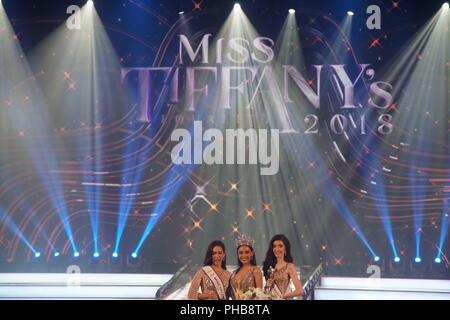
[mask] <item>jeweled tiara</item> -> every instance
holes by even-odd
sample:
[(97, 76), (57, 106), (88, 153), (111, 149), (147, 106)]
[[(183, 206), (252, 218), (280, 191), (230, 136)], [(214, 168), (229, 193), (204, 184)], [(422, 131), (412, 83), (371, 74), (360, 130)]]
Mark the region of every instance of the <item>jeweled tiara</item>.
[(235, 239), (235, 243), (236, 247), (239, 247), (243, 245), (246, 245), (251, 247), (254, 248), (255, 240), (252, 238), (243, 234), (237, 238)]

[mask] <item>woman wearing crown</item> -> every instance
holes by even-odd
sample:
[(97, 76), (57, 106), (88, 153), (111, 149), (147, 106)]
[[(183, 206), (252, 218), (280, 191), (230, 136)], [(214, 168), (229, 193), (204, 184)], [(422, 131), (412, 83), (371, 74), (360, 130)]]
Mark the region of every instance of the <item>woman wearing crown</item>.
[[(266, 257), (263, 263), (263, 270), (266, 281), (266, 286), (272, 289), (281, 299), (290, 299), (294, 297), (303, 295), (304, 291), (296, 270), (290, 250), (290, 244), (288, 239), (284, 235), (278, 234), (273, 237), (270, 242)], [(291, 280), (294, 285), (295, 290), (291, 292), (289, 284)]]
[(232, 273), (230, 281), (231, 293), (233, 299), (238, 299), (239, 295), (237, 293), (238, 291), (244, 291), (249, 288), (262, 288), (262, 273), (259, 267), (256, 266), (256, 261), (254, 249), (254, 241), (252, 238), (242, 235), (235, 240), (235, 243), (237, 248), (238, 264), (239, 268)]
[[(231, 273), (226, 270), (226, 259), (225, 246), (220, 240), (215, 240), (210, 243), (207, 249), (204, 261), (204, 267), (196, 273), (190, 287), (188, 294), (188, 299), (201, 300), (227, 300), (229, 297), (228, 290)], [(202, 292), (198, 292), (200, 287)]]

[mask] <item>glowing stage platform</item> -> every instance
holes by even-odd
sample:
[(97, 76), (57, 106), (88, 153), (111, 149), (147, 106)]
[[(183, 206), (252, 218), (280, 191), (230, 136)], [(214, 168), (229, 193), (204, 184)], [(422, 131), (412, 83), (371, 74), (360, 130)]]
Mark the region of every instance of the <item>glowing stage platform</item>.
[(362, 278), (340, 277), (324, 277), (321, 278), (320, 285), (315, 288), (315, 299), (318, 300), (450, 300), (450, 280), (405, 279), (385, 278)]
[[(55, 300), (66, 299), (109, 299), (152, 300), (157, 298), (157, 291), (171, 280), (175, 279), (172, 274), (80, 274), (28, 273), (2, 273), (0, 277), (0, 299), (51, 299)], [(383, 278), (360, 278), (323, 276), (320, 280), (320, 284), (314, 288), (314, 300), (450, 300), (450, 280), (403, 279)], [(188, 289), (187, 283), (164, 298), (171, 300), (184, 300)]]
[(170, 274), (99, 274), (77, 273), (73, 274), (67, 273), (58, 274), (48, 273), (4, 273), (0, 275), (0, 299), (141, 299), (150, 300), (155, 299), (157, 290), (173, 276)]

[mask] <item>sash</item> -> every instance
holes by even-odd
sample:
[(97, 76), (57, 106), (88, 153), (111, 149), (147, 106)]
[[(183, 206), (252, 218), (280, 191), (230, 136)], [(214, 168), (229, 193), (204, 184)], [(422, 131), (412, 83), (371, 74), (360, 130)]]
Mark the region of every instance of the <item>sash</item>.
[(219, 277), (213, 269), (209, 266), (204, 266), (202, 269), (210, 279), (214, 285), (215, 288), (220, 300), (226, 300), (226, 296), (224, 287), (222, 282)]
[[(274, 282), (272, 290), (273, 289), (277, 295), (281, 298), (284, 295), (281, 292), (281, 291), (275, 282)], [(289, 293), (290, 291), (291, 293), (290, 282), (291, 281), (289, 281), (286, 289), (285, 294)]]

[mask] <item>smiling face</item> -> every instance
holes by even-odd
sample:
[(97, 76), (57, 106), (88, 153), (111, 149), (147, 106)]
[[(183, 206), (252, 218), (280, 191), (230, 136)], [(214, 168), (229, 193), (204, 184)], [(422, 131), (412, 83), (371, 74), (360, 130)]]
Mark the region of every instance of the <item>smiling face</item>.
[(250, 247), (245, 245), (238, 247), (238, 258), (239, 260), (243, 265), (250, 264), (252, 259), (254, 255), (254, 253)]
[(273, 243), (273, 252), (276, 258), (282, 258), (284, 259), (286, 252), (286, 248), (282, 240), (275, 240)]
[(214, 246), (212, 252), (212, 261), (214, 266), (221, 267), (223, 259), (224, 259), (225, 255), (225, 253), (222, 247), (220, 246)]

